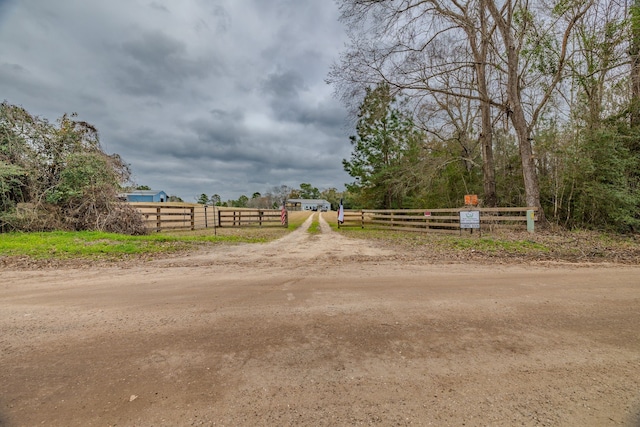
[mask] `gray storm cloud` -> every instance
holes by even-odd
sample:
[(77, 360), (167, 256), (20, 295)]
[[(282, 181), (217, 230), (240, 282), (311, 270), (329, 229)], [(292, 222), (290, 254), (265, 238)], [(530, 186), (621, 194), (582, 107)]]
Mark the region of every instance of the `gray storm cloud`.
[(230, 0), (210, 1), (114, 0), (109, 2), (61, 0), (4, 1), (0, 3), (0, 98), (53, 121), (64, 113), (73, 113), (98, 127), (105, 150), (119, 154), (131, 165), (136, 182), (180, 196), (189, 202), (200, 193), (219, 193), (224, 199), (265, 191), (282, 184), (294, 187), (305, 181), (317, 186), (342, 188), (349, 178), (342, 169), (342, 159), (350, 155), (345, 109), (331, 96), (331, 90), (324, 82), (330, 63), (336, 59), (346, 40), (335, 3), (326, 0), (292, 1)]

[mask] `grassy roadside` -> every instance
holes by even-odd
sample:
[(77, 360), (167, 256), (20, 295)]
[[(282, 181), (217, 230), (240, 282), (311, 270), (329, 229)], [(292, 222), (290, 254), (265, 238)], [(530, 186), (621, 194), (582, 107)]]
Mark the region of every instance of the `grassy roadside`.
[(132, 236), (109, 233), (84, 231), (78, 232), (9, 233), (0, 235), (0, 257), (25, 257), (37, 260), (97, 260), (114, 261), (139, 257), (146, 258), (155, 256), (186, 252), (213, 245), (249, 243), (262, 243), (277, 239), (299, 227), (308, 216), (294, 213), (289, 217), (289, 227), (264, 227), (209, 229), (185, 232), (169, 232), (139, 236)]
[(580, 263), (601, 263), (606, 262), (628, 264), (640, 264), (640, 239), (636, 236), (615, 235), (583, 230), (577, 231), (556, 230), (552, 231), (541, 231), (531, 234), (527, 232), (499, 231), (477, 235), (466, 235), (407, 232), (397, 232), (386, 230), (364, 229), (354, 227), (338, 229), (340, 233), (350, 238), (365, 239), (394, 249), (408, 259), (415, 258), (448, 261), (511, 262), (525, 262), (546, 261)]
[(549, 261), (579, 263), (598, 263), (607, 262), (629, 264), (640, 264), (640, 235), (620, 235), (583, 230), (571, 231), (560, 229), (539, 230), (532, 234), (525, 231), (494, 231), (471, 235), (405, 232), (354, 227), (345, 227), (338, 229), (336, 215), (331, 213), (323, 216), (334, 230), (348, 237), (376, 242), (380, 246), (390, 247), (403, 254), (402, 259), (424, 259), (446, 261), (475, 261), (492, 263)]
[[(473, 261), (494, 263), (544, 261), (640, 264), (640, 239), (636, 236), (624, 236), (585, 231), (571, 231), (558, 230), (537, 232), (533, 234), (522, 232), (495, 232), (478, 235), (449, 235), (429, 233), (398, 232), (386, 230), (364, 229), (357, 227), (337, 228), (336, 212), (330, 212), (322, 215), (332, 228), (347, 237), (366, 240), (378, 246), (394, 249), (399, 259), (407, 260), (448, 261)], [(11, 233), (0, 235), (0, 266), (16, 264), (23, 265), (33, 263), (37, 265), (60, 261), (100, 261), (141, 260), (188, 252), (212, 246), (248, 243), (260, 243), (275, 240), (298, 228), (309, 216), (311, 212), (289, 212), (289, 227), (219, 228), (185, 232), (168, 232), (143, 236), (131, 236), (94, 232)], [(319, 221), (316, 215), (308, 231), (312, 234), (320, 233)]]
[(164, 234), (158, 234), (142, 236), (132, 236), (98, 232), (57, 232), (42, 233), (11, 233), (2, 235), (0, 242), (0, 256), (27, 256), (38, 259), (56, 258), (60, 259), (85, 258), (115, 259), (124, 256), (147, 254), (171, 253), (183, 250), (189, 250), (200, 244), (223, 242), (233, 243), (244, 242), (260, 242), (265, 240), (259, 237), (251, 238), (236, 236), (207, 236), (203, 235), (179, 236)]

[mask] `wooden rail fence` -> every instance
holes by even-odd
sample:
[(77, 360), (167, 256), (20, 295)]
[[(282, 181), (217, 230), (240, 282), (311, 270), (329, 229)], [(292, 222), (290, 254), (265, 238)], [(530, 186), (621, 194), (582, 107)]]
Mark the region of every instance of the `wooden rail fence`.
[(220, 227), (281, 226), (288, 226), (288, 216), (285, 211), (285, 224), (283, 225), (281, 219), (281, 209), (256, 209), (230, 208), (207, 206), (198, 204), (162, 202), (158, 203), (132, 202), (128, 203), (141, 213), (147, 229), (159, 232), (166, 230), (191, 230)]
[[(490, 231), (497, 228), (527, 229), (527, 213), (534, 212), (533, 221), (537, 220), (537, 208), (529, 207), (514, 207), (512, 208), (481, 208), (379, 210), (344, 210), (344, 223), (338, 227), (353, 227), (387, 229), (406, 231), (453, 233), (460, 232), (460, 212), (471, 211), (479, 211), (480, 215), (479, 219), (480, 229)], [(147, 229), (156, 231), (171, 230), (191, 230), (220, 227), (248, 227), (283, 226), (280, 209), (261, 209), (225, 208), (183, 203), (133, 203), (129, 203), (142, 214)], [(285, 227), (288, 227), (288, 213), (285, 212)]]
[(345, 227), (351, 227), (356, 226), (364, 228), (365, 215), (363, 210), (344, 210), (342, 215), (344, 215), (342, 224), (338, 223), (338, 228)]
[(266, 226), (288, 226), (288, 214), (285, 210), (285, 219), (283, 225), (281, 214), (281, 210), (277, 209), (253, 209), (231, 210), (222, 209), (217, 211), (217, 227), (229, 227)]
[(132, 202), (129, 204), (138, 210), (142, 215), (145, 226), (148, 230), (153, 230), (159, 232), (165, 230), (194, 230), (197, 228), (204, 228), (205, 216), (205, 210), (203, 205), (180, 203), (154, 203)]
[(537, 221), (537, 207), (513, 207), (509, 208), (479, 208), (429, 209), (379, 210), (346, 210), (343, 224), (339, 227), (358, 226), (362, 228), (369, 227), (381, 229), (392, 229), (400, 231), (436, 232), (447, 233), (455, 233), (460, 232), (460, 212), (479, 211), (479, 225), (481, 230), (492, 230), (498, 228), (527, 229), (527, 212), (534, 212), (533, 221)]

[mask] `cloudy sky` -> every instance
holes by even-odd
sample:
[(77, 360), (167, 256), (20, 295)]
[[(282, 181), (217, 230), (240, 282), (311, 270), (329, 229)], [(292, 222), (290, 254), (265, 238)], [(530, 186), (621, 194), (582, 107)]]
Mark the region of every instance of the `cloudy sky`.
[(333, 0), (0, 0), (0, 99), (53, 121), (65, 113), (78, 112), (79, 118), (97, 126), (105, 152), (120, 154), (132, 167), (135, 182), (182, 197), (186, 201), (194, 201), (200, 193), (220, 194), (224, 200), (261, 193), (283, 184), (296, 188), (305, 181), (320, 189), (335, 187), (342, 191), (351, 178), (343, 171), (341, 161), (351, 153), (345, 109), (332, 95), (333, 88), (324, 83), (330, 64), (336, 60), (347, 39), (343, 27), (337, 20), (338, 9)]

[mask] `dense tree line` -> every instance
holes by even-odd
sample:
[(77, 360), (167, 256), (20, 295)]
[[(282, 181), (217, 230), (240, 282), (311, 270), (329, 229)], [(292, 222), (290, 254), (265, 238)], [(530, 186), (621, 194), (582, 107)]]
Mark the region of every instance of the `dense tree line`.
[(588, 227), (636, 232), (640, 227), (640, 17), (638, 1), (631, 6), (612, 0), (571, 1), (471, 0), (448, 2), (440, 0), (339, 0), (343, 20), (350, 29), (351, 41), (327, 78), (355, 115), (357, 135), (352, 138), (353, 156), (343, 166), (356, 180), (348, 187), (355, 203), (366, 208), (460, 206), (463, 194), (478, 193), (484, 206), (536, 206), (549, 221), (571, 227)]
[(340, 199), (344, 196), (344, 192), (340, 192), (335, 188), (331, 188), (320, 190), (309, 183), (301, 183), (298, 189), (293, 188), (286, 185), (276, 186), (263, 195), (259, 192), (253, 192), (251, 199), (245, 195), (241, 195), (238, 199), (232, 200), (222, 201), (220, 195), (214, 194), (210, 197), (204, 193), (199, 196), (197, 203), (224, 207), (236, 207), (262, 209), (276, 209), (282, 206), (283, 202), (288, 199), (323, 199), (329, 202), (335, 210), (337, 209)]
[(29, 231), (60, 230), (100, 230), (132, 234), (143, 233), (144, 227), (140, 215), (125, 204), (119, 203), (118, 196), (122, 185), (128, 181), (130, 173), (128, 167), (118, 155), (108, 155), (101, 149), (97, 131), (91, 124), (77, 120), (75, 115), (64, 115), (54, 124), (28, 113), (25, 109), (3, 102), (0, 106), (0, 231), (20, 230)]

